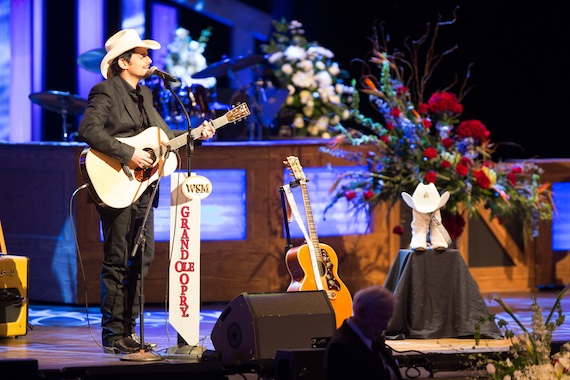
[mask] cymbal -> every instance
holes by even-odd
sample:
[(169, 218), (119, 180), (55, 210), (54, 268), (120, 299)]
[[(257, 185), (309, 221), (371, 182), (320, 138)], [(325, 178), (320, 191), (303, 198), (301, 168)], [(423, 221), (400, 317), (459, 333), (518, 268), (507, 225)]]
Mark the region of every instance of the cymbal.
[(87, 106), (87, 101), (77, 95), (71, 94), (68, 92), (56, 91), (52, 90), (50, 91), (35, 93), (29, 95), (29, 99), (33, 102), (48, 110), (59, 113), (76, 114), (82, 114), (85, 110)]
[(230, 70), (235, 71), (243, 69), (260, 62), (265, 59), (265, 55), (249, 55), (247, 56), (241, 56), (234, 58), (228, 58), (210, 65), (204, 69), (196, 73), (191, 76), (193, 78), (200, 78), (215, 77), (222, 76), (228, 74)]
[(81, 54), (77, 57), (77, 61), (78, 65), (88, 71), (96, 73), (100, 73), (100, 65), (102, 60), (106, 54), (106, 48), (98, 48), (97, 49), (93, 49), (85, 52)]

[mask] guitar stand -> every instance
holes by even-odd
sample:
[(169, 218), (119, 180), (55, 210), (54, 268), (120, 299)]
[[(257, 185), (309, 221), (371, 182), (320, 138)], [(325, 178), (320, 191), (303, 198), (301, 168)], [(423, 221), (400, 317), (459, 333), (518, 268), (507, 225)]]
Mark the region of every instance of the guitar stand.
[(290, 234), (288, 218), (287, 213), (285, 197), (284, 192), (285, 191), (283, 186), (282, 185), (279, 189), (282, 207), (284, 226), (286, 234), (286, 239), (287, 243), (285, 247), (284, 254), (286, 255), (289, 250), (293, 247)]
[[(279, 189), (282, 207), (284, 225), (286, 236), (287, 245), (286, 244), (284, 253), (286, 254), (293, 246), (291, 238), (288, 219), (286, 203), (284, 192), (285, 190), (282, 185)], [(300, 179), (297, 179), (290, 181), (289, 186), (292, 188), (296, 187), (300, 185)]]

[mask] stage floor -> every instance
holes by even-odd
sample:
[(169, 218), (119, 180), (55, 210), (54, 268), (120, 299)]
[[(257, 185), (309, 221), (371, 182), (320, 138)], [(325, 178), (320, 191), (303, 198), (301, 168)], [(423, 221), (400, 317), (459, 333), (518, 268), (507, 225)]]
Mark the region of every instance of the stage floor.
[[(133, 356), (124, 361), (117, 355), (104, 353), (100, 345), (100, 315), (97, 307), (36, 304), (32, 302), (29, 308), (29, 329), (25, 336), (0, 338), (0, 364), (29, 359), (37, 360), (41, 379), (63, 379), (104, 378), (108, 380), (115, 374), (124, 379), (129, 377), (119, 371), (125, 371), (134, 378), (148, 378), (141, 375), (156, 372), (154, 379), (162, 379), (165, 374), (174, 379), (177, 373), (183, 373), (186, 379), (200, 378), (209, 379), (207, 373), (222, 373), (229, 379), (267, 379), (274, 378), (271, 360), (263, 360), (246, 363), (221, 364), (217, 362), (200, 363), (196, 356), (216, 350), (209, 335), (226, 304), (213, 304), (203, 305), (200, 315), (200, 350), (178, 350), (178, 334), (169, 324), (165, 306), (146, 304), (144, 318), (144, 341), (157, 343), (157, 348), (146, 356)], [(484, 340), (476, 347), (473, 339), (444, 338), (420, 340), (416, 339), (393, 340), (389, 342), (401, 364), (408, 363), (418, 368), (412, 370), (402, 367), (403, 378), (425, 378), (430, 377), (467, 378), (469, 374), (453, 369), (459, 365), (457, 357), (472, 352), (504, 352), (508, 347), (507, 341), (502, 339)], [(532, 299), (530, 294), (502, 294), (503, 299), (514, 311), (523, 324), (530, 328), (532, 313)], [(546, 316), (555, 300), (555, 292), (541, 291), (535, 294)], [(556, 330), (552, 341), (561, 343), (570, 341), (570, 323), (566, 322)], [(516, 323), (494, 302), (490, 303), (486, 300), (490, 312), (507, 321), (513, 329)], [(422, 357), (429, 358), (433, 365), (430, 373), (420, 365)], [(570, 295), (561, 303), (564, 311), (570, 310)], [(191, 373), (199, 374), (203, 370), (203, 376), (191, 377)], [(13, 378), (27, 380), (21, 375)]]

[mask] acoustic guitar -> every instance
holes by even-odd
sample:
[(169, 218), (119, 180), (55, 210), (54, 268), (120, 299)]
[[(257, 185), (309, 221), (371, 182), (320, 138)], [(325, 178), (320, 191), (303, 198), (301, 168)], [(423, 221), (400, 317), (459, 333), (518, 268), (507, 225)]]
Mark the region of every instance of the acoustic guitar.
[(288, 166), (301, 189), (306, 216), (308, 233), (310, 242), (290, 249), (286, 254), (286, 264), (291, 277), (291, 281), (287, 291), (325, 290), (335, 313), (337, 329), (352, 313), (352, 298), (350, 292), (338, 275), (338, 259), (336, 253), (329, 245), (321, 243), (317, 235), (306, 185), (307, 181), (298, 158), (290, 155), (284, 163)]
[[(136, 201), (147, 188), (161, 177), (172, 174), (178, 166), (178, 157), (172, 151), (176, 150), (188, 143), (188, 132), (184, 133), (169, 141), (165, 132), (160, 127), (150, 127), (135, 136), (116, 139), (137, 148), (141, 148), (150, 153), (153, 159), (153, 163), (148, 169), (132, 168), (123, 164), (111, 157), (88, 147), (83, 150), (80, 156), (80, 170), (85, 181), (87, 181), (90, 194), (99, 205), (115, 208), (124, 208)], [(235, 123), (248, 116), (250, 112), (246, 103), (241, 103), (230, 110), (225, 114), (209, 122), (217, 129), (229, 123)], [(190, 138), (197, 139), (201, 136), (202, 126), (190, 130)]]

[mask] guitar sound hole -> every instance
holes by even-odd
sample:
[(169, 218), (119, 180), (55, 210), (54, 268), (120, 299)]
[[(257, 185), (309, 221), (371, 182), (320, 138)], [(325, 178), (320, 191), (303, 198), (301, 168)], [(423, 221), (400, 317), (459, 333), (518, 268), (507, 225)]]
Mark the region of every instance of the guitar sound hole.
[(152, 177), (152, 175), (156, 172), (157, 168), (155, 165), (157, 158), (154, 150), (150, 148), (145, 148), (144, 150), (149, 153), (153, 162), (153, 164), (149, 167), (144, 169), (142, 168), (137, 168), (133, 171), (135, 171), (134, 176), (137, 181), (142, 182), (147, 180)]
[(152, 177), (152, 175), (156, 172), (157, 168), (156, 166), (151, 166), (151, 167), (144, 169), (140, 168), (136, 168), (134, 172), (134, 176), (137, 181), (142, 182), (147, 180)]

